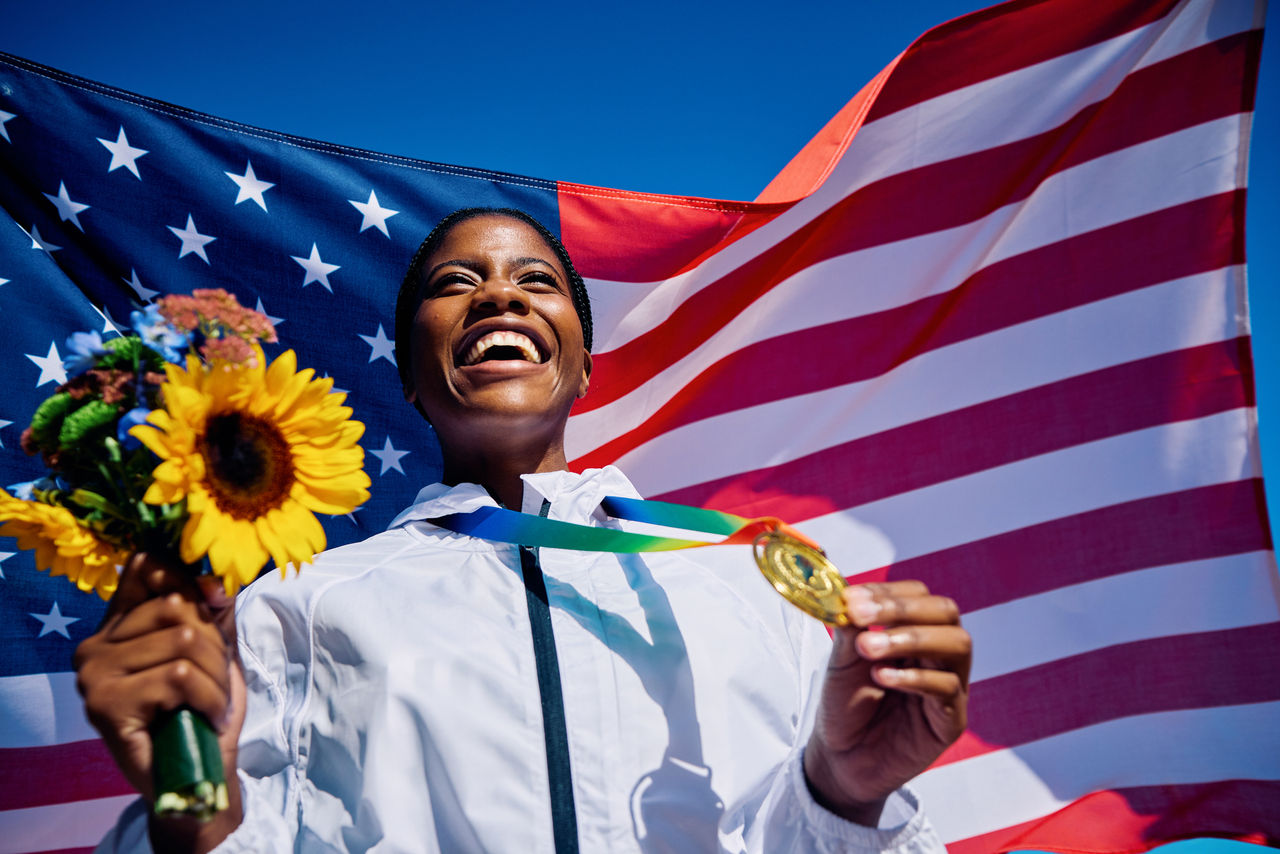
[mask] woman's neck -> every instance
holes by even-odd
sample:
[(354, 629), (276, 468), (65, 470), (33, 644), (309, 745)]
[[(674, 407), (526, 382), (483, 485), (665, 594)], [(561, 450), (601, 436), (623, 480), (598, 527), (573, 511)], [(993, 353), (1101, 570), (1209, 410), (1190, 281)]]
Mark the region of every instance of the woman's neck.
[(484, 487), (496, 500), (509, 509), (521, 510), (523, 502), (523, 474), (564, 470), (568, 467), (561, 442), (550, 446), (482, 451), (471, 453), (460, 453), (454, 449), (442, 446), (445, 461), (443, 481), (450, 485), (466, 482), (476, 483)]

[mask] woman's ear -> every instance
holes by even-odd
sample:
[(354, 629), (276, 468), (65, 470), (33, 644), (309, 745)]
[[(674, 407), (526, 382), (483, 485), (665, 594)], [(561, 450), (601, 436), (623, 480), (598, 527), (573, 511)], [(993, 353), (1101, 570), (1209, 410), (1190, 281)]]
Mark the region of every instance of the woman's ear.
[(583, 370), (583, 375), (576, 397), (580, 399), (585, 396), (588, 390), (592, 366), (592, 361), (591, 354), (584, 349)]

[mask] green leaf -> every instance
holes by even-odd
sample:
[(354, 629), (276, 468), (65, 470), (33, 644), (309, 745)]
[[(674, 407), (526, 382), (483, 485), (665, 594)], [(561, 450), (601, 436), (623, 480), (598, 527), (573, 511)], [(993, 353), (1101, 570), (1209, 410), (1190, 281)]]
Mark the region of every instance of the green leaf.
[(32, 418), (31, 427), (37, 446), (43, 450), (52, 451), (57, 450), (59, 432), (66, 416), (76, 403), (67, 392), (59, 392), (46, 399), (37, 409)]
[(72, 448), (82, 443), (90, 433), (114, 424), (118, 416), (117, 408), (100, 400), (91, 399), (64, 418), (58, 437), (59, 445), (64, 448)]

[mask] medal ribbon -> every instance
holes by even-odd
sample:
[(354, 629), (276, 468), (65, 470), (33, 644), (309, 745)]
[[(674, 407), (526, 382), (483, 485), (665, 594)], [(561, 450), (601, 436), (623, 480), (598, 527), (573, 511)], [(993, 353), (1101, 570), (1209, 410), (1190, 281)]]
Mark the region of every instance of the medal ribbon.
[(618, 497), (606, 497), (600, 507), (615, 518), (725, 536), (722, 540), (710, 542), (649, 535), (555, 520), (498, 507), (482, 507), (470, 512), (434, 518), (430, 523), (454, 532), (488, 540), (526, 546), (617, 553), (635, 553), (665, 551), (729, 544), (752, 544), (761, 533), (781, 532), (821, 551), (816, 543), (776, 517), (747, 518), (724, 512), (664, 502)]

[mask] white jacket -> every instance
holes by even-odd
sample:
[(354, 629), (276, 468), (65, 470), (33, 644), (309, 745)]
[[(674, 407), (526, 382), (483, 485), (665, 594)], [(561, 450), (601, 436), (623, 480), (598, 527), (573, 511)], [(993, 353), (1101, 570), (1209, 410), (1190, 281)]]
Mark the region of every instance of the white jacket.
[[(246, 818), (218, 851), (554, 852), (541, 702), (518, 548), (443, 531), (423, 520), (495, 503), (480, 486), (435, 484), (383, 534), (326, 553), (294, 578), (264, 577), (243, 593), (238, 603), (239, 643), (250, 694), (239, 754)], [(804, 783), (800, 761), (830, 644), (822, 625), (779, 598), (759, 573), (744, 547), (717, 547), (683, 552), (622, 556), (543, 548), (540, 553), (561, 676), (578, 832), (581, 852), (943, 852), (943, 848), (908, 790), (892, 797), (880, 830), (847, 823), (815, 804)], [(524, 511), (536, 513), (546, 498), (552, 519), (616, 526), (596, 509), (605, 495), (637, 496), (620, 471), (608, 468), (579, 475), (563, 472), (526, 476)], [(98, 851), (146, 850), (144, 808), (135, 803)]]

